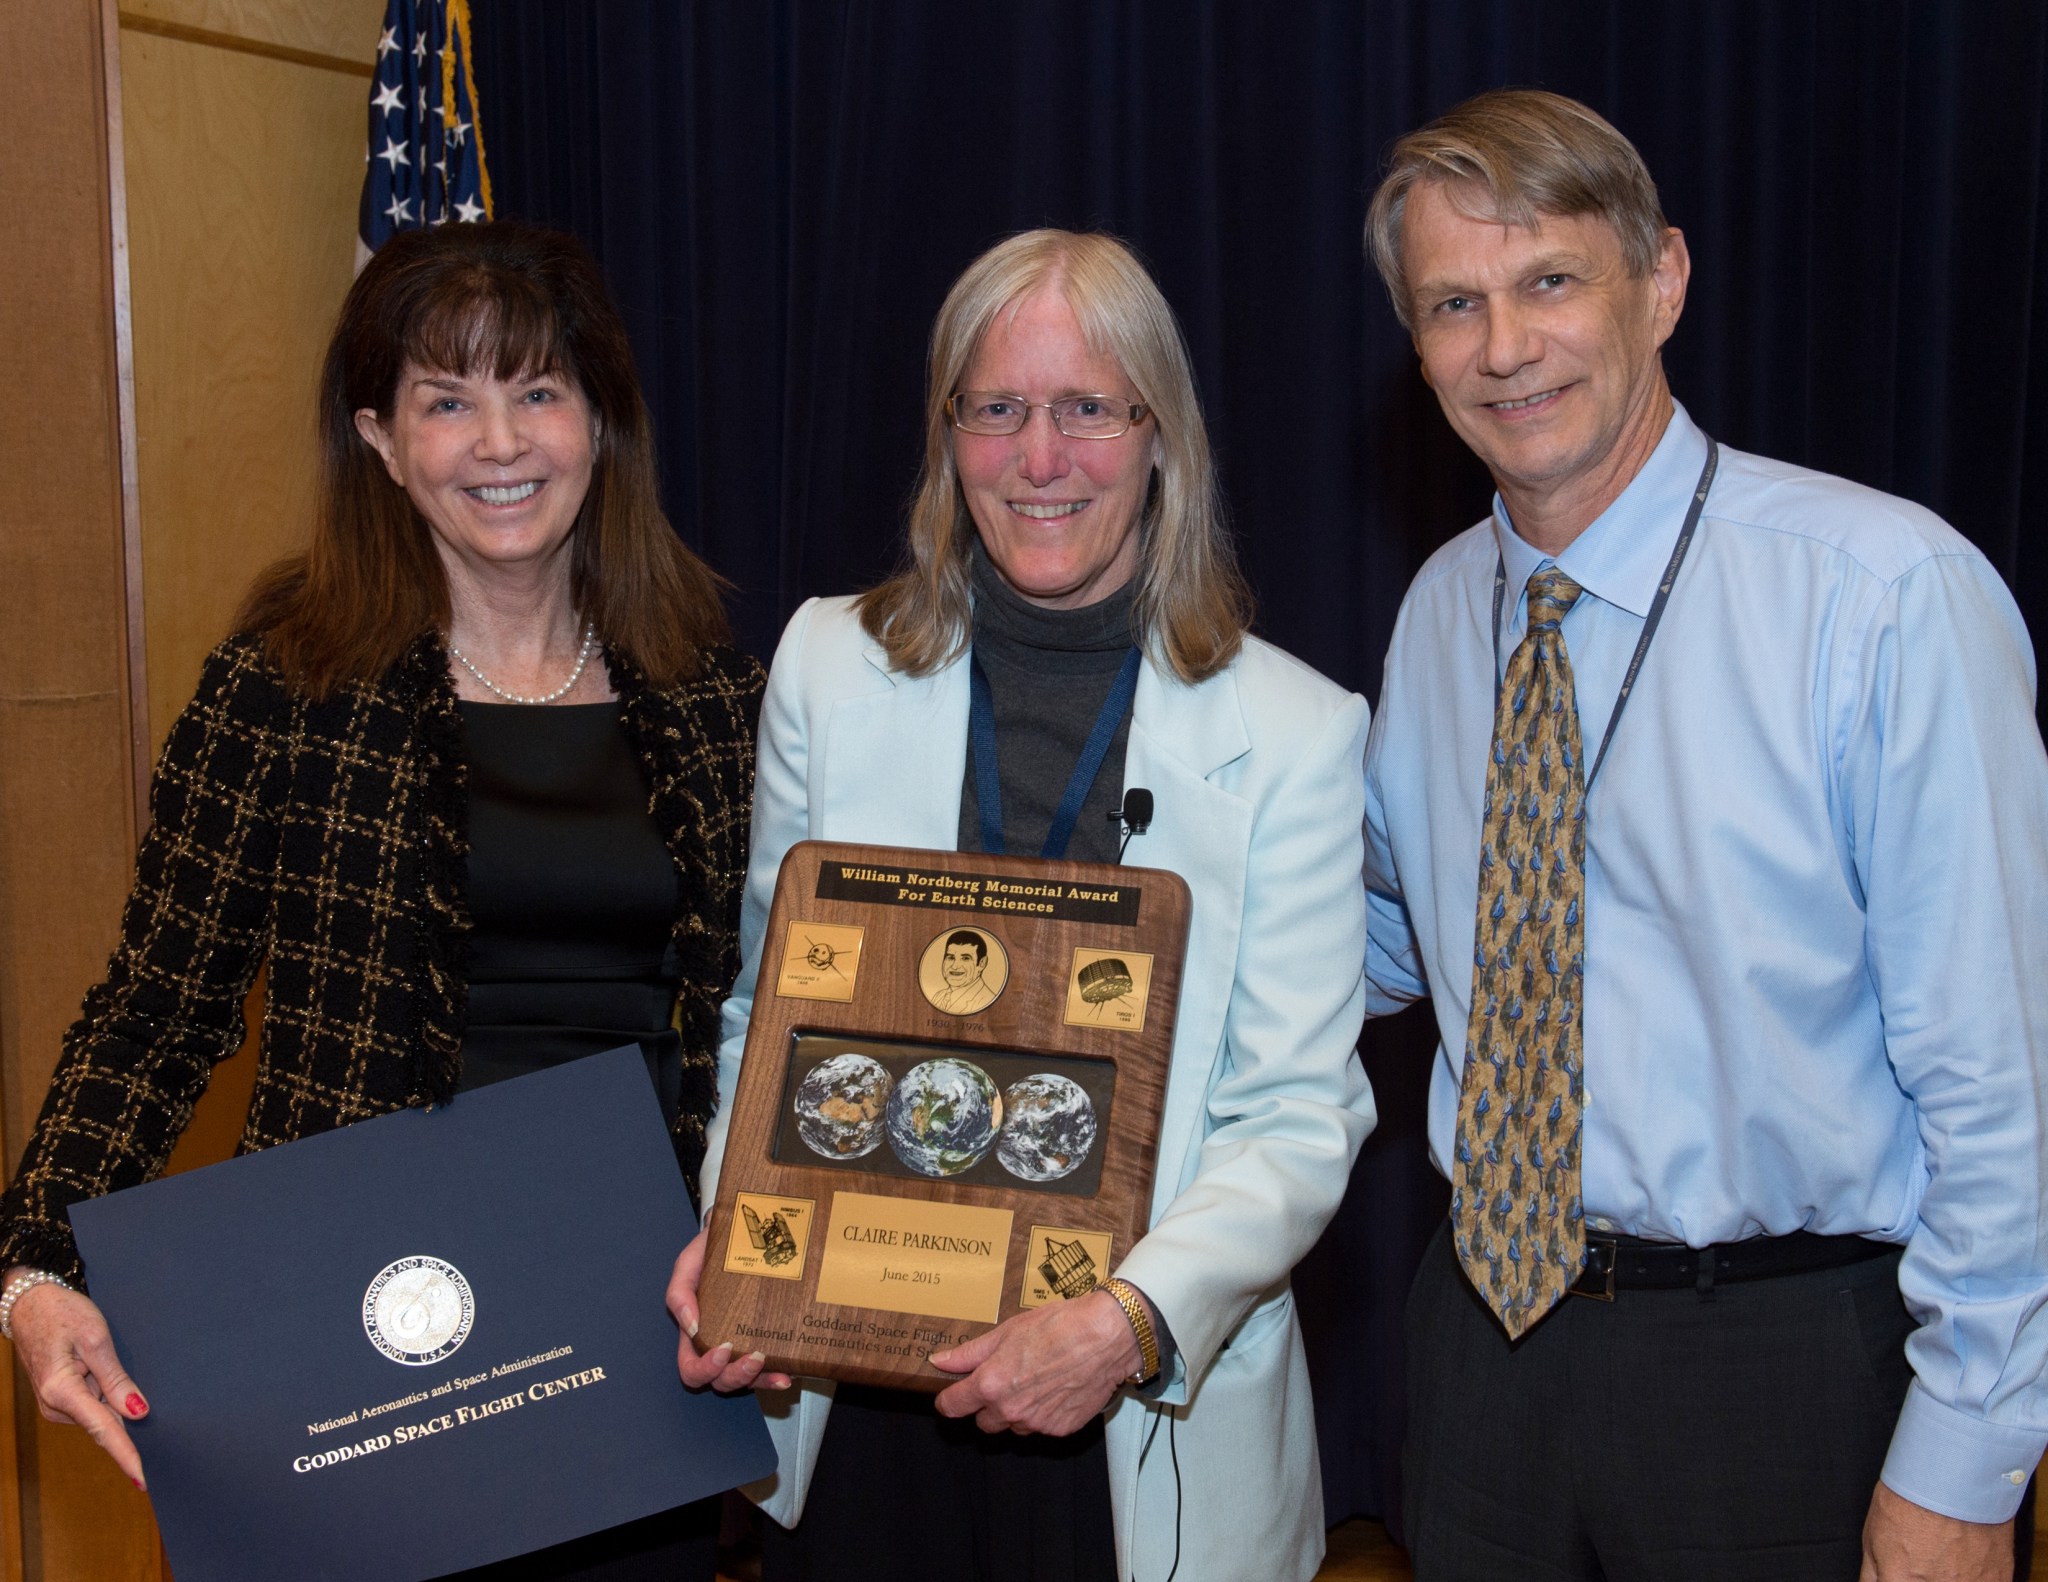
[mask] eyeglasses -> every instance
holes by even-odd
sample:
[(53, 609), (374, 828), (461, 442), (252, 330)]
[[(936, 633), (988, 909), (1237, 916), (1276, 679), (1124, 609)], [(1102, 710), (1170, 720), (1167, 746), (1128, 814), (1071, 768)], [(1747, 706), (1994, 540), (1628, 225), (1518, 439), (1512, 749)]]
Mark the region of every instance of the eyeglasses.
[(1033, 408), (1049, 410), (1059, 431), (1069, 437), (1088, 439), (1111, 439), (1123, 435), (1149, 414), (1147, 406), (1104, 395), (1079, 395), (1048, 403), (1031, 403), (1016, 395), (983, 391), (966, 391), (954, 393), (946, 403), (952, 424), (963, 432), (987, 436), (1006, 436), (1020, 432)]

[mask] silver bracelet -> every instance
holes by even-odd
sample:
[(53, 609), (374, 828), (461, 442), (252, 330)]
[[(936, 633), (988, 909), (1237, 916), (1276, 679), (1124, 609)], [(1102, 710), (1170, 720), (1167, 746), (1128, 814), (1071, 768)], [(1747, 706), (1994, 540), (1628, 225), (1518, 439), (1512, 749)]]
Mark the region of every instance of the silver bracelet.
[(28, 1291), (39, 1285), (54, 1284), (66, 1290), (76, 1289), (61, 1276), (42, 1270), (31, 1269), (23, 1272), (7, 1283), (4, 1292), (0, 1292), (0, 1339), (12, 1340), (12, 1316), (19, 1299)]

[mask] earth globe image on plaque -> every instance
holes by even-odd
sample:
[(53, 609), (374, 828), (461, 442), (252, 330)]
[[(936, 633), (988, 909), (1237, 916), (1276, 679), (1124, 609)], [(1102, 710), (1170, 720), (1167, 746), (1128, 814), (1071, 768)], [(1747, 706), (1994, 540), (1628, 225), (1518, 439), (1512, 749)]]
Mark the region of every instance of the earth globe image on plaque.
[(1072, 1080), (1054, 1073), (1036, 1073), (1013, 1083), (1005, 1093), (1006, 1116), (996, 1148), (1001, 1165), (1020, 1180), (1049, 1183), (1069, 1175), (1083, 1163), (1097, 1138), (1098, 1126), (1096, 1111), (1086, 1092)]
[(924, 1061), (905, 1074), (887, 1100), (887, 1130), (891, 1147), (904, 1165), (924, 1176), (939, 1178), (955, 1176), (979, 1163), (994, 1142), (1003, 1123), (1004, 1101), (994, 1081), (982, 1068), (966, 1060), (948, 1057)]
[(881, 1062), (862, 1054), (844, 1053), (822, 1061), (807, 1074), (797, 1088), (794, 1103), (800, 1137), (811, 1150), (829, 1159), (853, 1159), (870, 1153), (881, 1143), (892, 1084), (891, 1074)]

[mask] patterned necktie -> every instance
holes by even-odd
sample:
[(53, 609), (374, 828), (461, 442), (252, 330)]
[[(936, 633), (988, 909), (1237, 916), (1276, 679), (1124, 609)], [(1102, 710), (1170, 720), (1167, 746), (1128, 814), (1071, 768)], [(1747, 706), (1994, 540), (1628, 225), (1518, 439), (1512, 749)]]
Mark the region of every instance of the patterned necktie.
[(1583, 589), (1551, 566), (1528, 580), (1528, 632), (1509, 662), (1497, 701), (1482, 822), (1472, 995), (1456, 1134), (1451, 1216), (1458, 1258), (1477, 1291), (1516, 1339), (1554, 1307), (1583, 1266), (1585, 1251), (1580, 1193), (1585, 822), (1581, 741), (1572, 674), (1560, 623)]

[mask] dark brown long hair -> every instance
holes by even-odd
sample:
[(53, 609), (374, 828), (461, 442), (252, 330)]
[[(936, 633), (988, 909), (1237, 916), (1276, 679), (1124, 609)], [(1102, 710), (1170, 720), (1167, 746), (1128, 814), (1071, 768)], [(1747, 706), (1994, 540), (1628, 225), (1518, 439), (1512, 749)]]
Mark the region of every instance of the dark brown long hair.
[(345, 683), (379, 678), (423, 633), (447, 627), (450, 616), (448, 585), (428, 527), (354, 423), (358, 409), (390, 422), (402, 370), (409, 362), (462, 377), (552, 374), (574, 381), (592, 408), (597, 430), (590, 485), (572, 530), (571, 596), (611, 652), (661, 687), (695, 672), (699, 650), (730, 638), (718, 577), (677, 538), (660, 510), (650, 424), (624, 328), (597, 265), (579, 241), (563, 233), (501, 222), (400, 232), (371, 257), (347, 295), (325, 357), (319, 388), (320, 502), (309, 549), (267, 568), (247, 593), (235, 625), (263, 636), (268, 654), (293, 683), (317, 698)]

